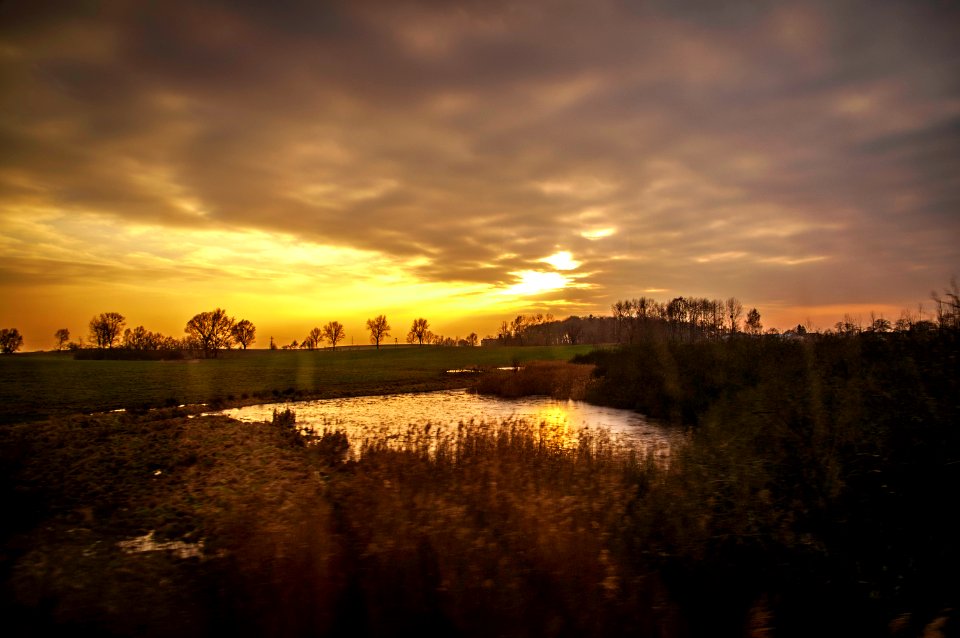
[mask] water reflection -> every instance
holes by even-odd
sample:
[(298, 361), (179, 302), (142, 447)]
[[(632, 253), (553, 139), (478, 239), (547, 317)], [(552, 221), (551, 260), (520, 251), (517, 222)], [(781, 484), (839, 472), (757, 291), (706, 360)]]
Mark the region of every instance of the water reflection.
[(320, 432), (340, 429), (346, 433), (355, 450), (362, 440), (386, 439), (400, 441), (412, 431), (427, 432), (434, 437), (455, 432), (458, 426), (479, 427), (510, 421), (522, 421), (538, 426), (540, 431), (564, 447), (576, 446), (584, 430), (595, 434), (602, 430), (609, 433), (611, 439), (631, 443), (644, 451), (651, 450), (665, 454), (679, 435), (673, 431), (651, 422), (641, 415), (630, 411), (603, 407), (576, 401), (561, 401), (541, 396), (507, 399), (469, 393), (464, 390), (447, 390), (426, 393), (373, 396), (253, 405), (216, 412), (246, 422), (270, 421), (274, 410), (288, 408), (296, 412), (298, 425)]

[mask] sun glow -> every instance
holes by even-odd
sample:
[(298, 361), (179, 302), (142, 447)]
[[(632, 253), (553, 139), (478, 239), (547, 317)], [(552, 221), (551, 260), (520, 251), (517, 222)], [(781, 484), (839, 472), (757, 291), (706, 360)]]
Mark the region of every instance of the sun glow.
[(519, 282), (508, 288), (504, 292), (504, 294), (517, 295), (533, 295), (563, 288), (567, 286), (570, 282), (569, 278), (557, 272), (543, 272), (528, 270), (524, 271), (510, 273), (519, 278)]
[(572, 254), (568, 251), (561, 251), (540, 260), (542, 262), (547, 263), (554, 267), (557, 270), (573, 270), (579, 267), (582, 263), (572, 258)]
[(610, 227), (582, 231), (580, 234), (584, 238), (590, 240), (596, 240), (611, 236), (616, 233), (616, 229), (611, 227)]

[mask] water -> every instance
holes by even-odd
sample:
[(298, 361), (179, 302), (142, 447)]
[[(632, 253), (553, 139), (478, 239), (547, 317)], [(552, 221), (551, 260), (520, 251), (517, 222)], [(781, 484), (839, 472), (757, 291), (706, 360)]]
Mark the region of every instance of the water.
[(424, 429), (429, 423), (434, 434), (455, 431), (459, 424), (478, 426), (510, 420), (523, 420), (535, 425), (543, 425), (552, 436), (566, 446), (575, 446), (583, 429), (608, 431), (612, 439), (630, 443), (645, 451), (651, 450), (664, 455), (680, 435), (675, 431), (663, 427), (634, 412), (598, 406), (578, 401), (564, 401), (538, 396), (510, 399), (469, 393), (462, 389), (423, 393), (371, 396), (253, 405), (216, 412), (244, 422), (270, 421), (274, 410), (290, 409), (295, 411), (298, 425), (321, 433), (325, 430), (343, 430), (355, 446), (365, 438), (398, 438), (412, 426)]

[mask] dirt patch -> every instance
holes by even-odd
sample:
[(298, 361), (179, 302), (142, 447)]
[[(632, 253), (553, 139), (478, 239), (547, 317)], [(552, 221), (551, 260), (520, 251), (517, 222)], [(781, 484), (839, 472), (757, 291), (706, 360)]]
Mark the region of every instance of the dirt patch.
[(203, 635), (217, 619), (225, 574), (235, 572), (237, 553), (259, 557), (260, 563), (273, 561), (279, 553), (293, 554), (285, 527), (293, 513), (314, 505), (322, 479), (304, 463), (304, 451), (275, 426), (241, 424), (222, 417), (189, 418), (158, 413), (140, 416), (116, 413), (4, 427), (0, 432), (5, 502), (12, 524), (3, 531), (4, 617), (12, 620), (13, 635), (35, 634), (38, 628), (88, 628), (125, 635)]

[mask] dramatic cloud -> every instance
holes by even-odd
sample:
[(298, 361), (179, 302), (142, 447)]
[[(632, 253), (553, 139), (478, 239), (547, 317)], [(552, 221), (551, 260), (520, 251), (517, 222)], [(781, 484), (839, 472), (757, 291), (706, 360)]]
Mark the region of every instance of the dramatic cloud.
[[(558, 314), (607, 311), (611, 301), (657, 290), (657, 295), (737, 296), (783, 325), (826, 315), (845, 304), (885, 311), (915, 303), (957, 271), (960, 189), (960, 12), (954, 3), (599, 1), (598, 2), (229, 2), (5, 3), (0, 6), (0, 240), (3, 325), (18, 325), (36, 348), (63, 322), (78, 326), (119, 299), (174, 327), (202, 308), (231, 302), (260, 323), (275, 321), (279, 331), (338, 311), (359, 320), (386, 307), (403, 316), (435, 308), (434, 325), (445, 331), (493, 332), (497, 314), (542, 309)], [(52, 317), (51, 299), (84, 299), (69, 318)], [(163, 318), (149, 306), (159, 297), (181, 316)]]

